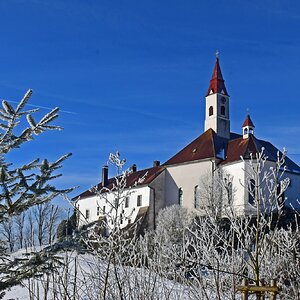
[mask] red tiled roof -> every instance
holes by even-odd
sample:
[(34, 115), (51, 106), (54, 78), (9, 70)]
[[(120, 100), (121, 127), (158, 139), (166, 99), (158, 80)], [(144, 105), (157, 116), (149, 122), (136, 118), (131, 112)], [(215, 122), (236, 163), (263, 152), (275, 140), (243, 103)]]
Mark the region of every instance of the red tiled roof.
[(222, 75), (218, 57), (216, 59), (215, 67), (214, 65), (214, 70), (212, 75), (212, 79), (210, 80), (210, 84), (207, 93), (207, 97), (213, 90), (213, 94), (217, 93), (221, 93), (223, 89), (224, 94), (228, 96), (228, 94), (225, 85), (224, 80)]
[(255, 126), (252, 121), (249, 114), (248, 114), (242, 126), (242, 127), (249, 126), (254, 128)]
[[(249, 159), (251, 153), (253, 157), (264, 149), (264, 153), (267, 157), (269, 161), (277, 162), (277, 157), (278, 151), (282, 155), (281, 151), (269, 142), (262, 140), (257, 139), (255, 136), (251, 135), (246, 140), (241, 137), (229, 141), (227, 148), (226, 159), (221, 162), (221, 164), (224, 164), (240, 160), (241, 156), (245, 159)], [(285, 157), (285, 166), (287, 167), (287, 171), (293, 172), (300, 173), (300, 167), (290, 159), (287, 157)]]
[[(126, 187), (130, 187), (135, 185), (137, 182), (137, 185), (145, 185), (151, 183), (165, 168), (162, 166), (157, 166), (159, 167), (154, 167), (138, 171), (128, 174), (127, 178), (126, 179)], [(90, 197), (95, 195), (95, 192), (93, 191), (96, 187), (97, 191), (101, 191), (103, 187), (102, 182), (99, 183), (99, 184), (88, 190), (73, 198), (74, 201), (74, 199)], [(115, 182), (115, 178), (110, 178), (107, 185), (106, 186), (107, 189), (112, 189), (113, 185)], [(138, 183), (139, 179), (140, 179), (146, 174), (144, 182)]]
[(176, 154), (166, 162), (165, 161), (164, 165), (180, 164), (181, 163), (209, 158), (218, 157), (219, 153), (221, 153), (223, 147), (224, 153), (226, 146), (227, 140), (216, 135), (216, 133), (211, 129), (209, 129), (201, 135), (188, 145)]
[(241, 159), (241, 155), (244, 158), (250, 158), (250, 154), (252, 153), (254, 157), (261, 149), (262, 148), (258, 149), (254, 139), (255, 139), (251, 134), (250, 137), (246, 139), (243, 139), (243, 137), (240, 137), (236, 139), (232, 140), (229, 141), (227, 147), (227, 151), (225, 160), (221, 163), (224, 164), (236, 161)]
[[(210, 158), (217, 158), (221, 160), (221, 165), (241, 160), (241, 156), (245, 159), (249, 159), (251, 153), (253, 157), (264, 148), (264, 152), (270, 161), (276, 161), (278, 149), (270, 143), (256, 138), (252, 134), (246, 140), (240, 135), (232, 133), (230, 139), (221, 138), (211, 129), (209, 129), (201, 135), (163, 164), (165, 166), (195, 161)], [(286, 156), (285, 161), (288, 170), (300, 173), (300, 167), (287, 157)]]

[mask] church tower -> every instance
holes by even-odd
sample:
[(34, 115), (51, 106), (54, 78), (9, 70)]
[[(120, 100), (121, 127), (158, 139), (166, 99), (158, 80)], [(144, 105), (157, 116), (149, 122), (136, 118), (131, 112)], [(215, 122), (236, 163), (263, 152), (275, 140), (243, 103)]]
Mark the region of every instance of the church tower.
[(206, 97), (205, 122), (205, 131), (211, 128), (220, 136), (226, 138), (230, 139), (230, 130), (229, 107), (229, 96), (226, 89), (223, 77), (221, 71), (219, 63), (218, 53), (217, 51), (216, 57), (216, 61), (214, 69)]

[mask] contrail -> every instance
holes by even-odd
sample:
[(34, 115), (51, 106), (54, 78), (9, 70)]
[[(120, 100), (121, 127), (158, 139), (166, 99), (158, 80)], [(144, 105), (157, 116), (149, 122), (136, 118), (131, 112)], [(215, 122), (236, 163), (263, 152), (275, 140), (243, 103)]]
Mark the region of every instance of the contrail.
[[(26, 104), (26, 106), (28, 106), (38, 108), (50, 110), (54, 109), (50, 107), (36, 105), (30, 104)], [(58, 110), (63, 113), (73, 114), (77, 114), (78, 113), (70, 111), (62, 110)], [(19, 104), (19, 102), (18, 101), (14, 101), (10, 100), (8, 102)], [(3, 98), (2, 100), (4, 100)]]

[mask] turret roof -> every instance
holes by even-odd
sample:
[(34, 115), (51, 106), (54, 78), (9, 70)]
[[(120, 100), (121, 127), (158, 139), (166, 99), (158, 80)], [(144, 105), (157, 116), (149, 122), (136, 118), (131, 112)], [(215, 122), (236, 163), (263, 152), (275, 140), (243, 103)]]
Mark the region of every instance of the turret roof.
[(247, 126), (255, 128), (255, 126), (252, 121), (249, 114), (246, 116), (246, 118), (242, 126), (242, 127), (246, 127)]

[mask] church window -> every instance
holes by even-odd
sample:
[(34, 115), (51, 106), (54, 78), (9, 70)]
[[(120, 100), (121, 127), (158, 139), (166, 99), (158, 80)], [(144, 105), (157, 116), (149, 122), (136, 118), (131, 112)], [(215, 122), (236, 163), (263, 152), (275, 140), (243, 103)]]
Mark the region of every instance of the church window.
[(244, 130), (244, 135), (248, 134), (248, 129), (246, 127)]
[(125, 199), (125, 208), (128, 208), (129, 206), (129, 199), (128, 195)]
[(90, 217), (90, 210), (88, 209), (86, 209), (85, 218), (88, 220)]
[(209, 116), (212, 116), (213, 114), (213, 106), (210, 106), (209, 109)]
[(103, 205), (102, 212), (104, 215), (105, 213), (106, 207), (104, 206)]
[(97, 206), (97, 216), (101, 215), (100, 214), (100, 208), (101, 207)]
[(252, 179), (251, 178), (248, 184), (248, 200), (249, 204), (254, 205), (255, 201), (255, 181)]
[(195, 209), (199, 208), (200, 197), (200, 193), (199, 193), (200, 191), (198, 186), (197, 184), (194, 188), (194, 207)]
[(138, 195), (137, 198), (137, 206), (141, 206), (142, 204), (142, 195)]
[(225, 106), (222, 105), (221, 108), (221, 115), (225, 116)]
[(228, 201), (228, 204), (231, 204), (232, 202), (232, 182), (228, 182), (227, 186), (226, 187), (228, 200), (227, 198)]
[(178, 193), (178, 204), (181, 205), (182, 205), (183, 201), (183, 192), (182, 188), (179, 188)]

